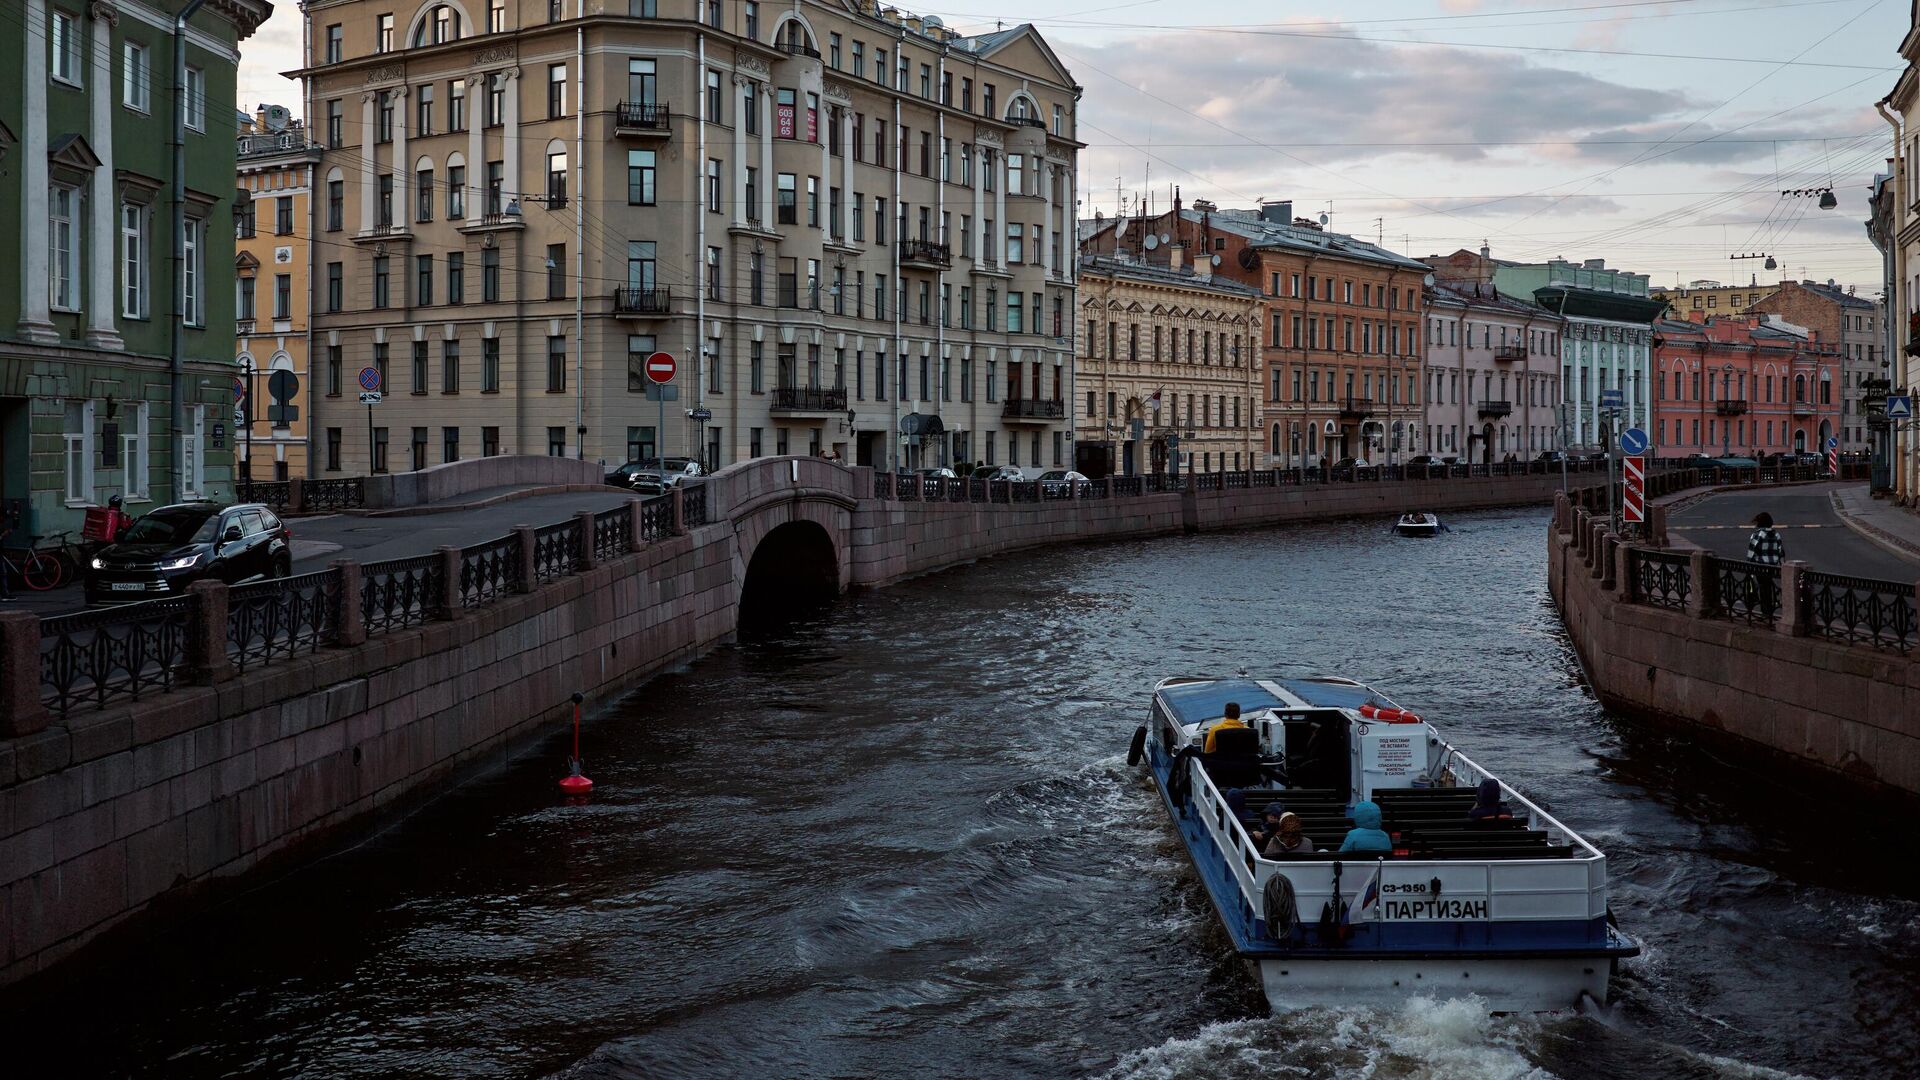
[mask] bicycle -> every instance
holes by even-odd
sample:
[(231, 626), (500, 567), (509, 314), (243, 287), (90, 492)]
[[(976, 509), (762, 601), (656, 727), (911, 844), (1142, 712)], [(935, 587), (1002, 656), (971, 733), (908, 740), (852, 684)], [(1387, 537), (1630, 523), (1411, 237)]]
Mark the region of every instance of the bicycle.
[[(86, 546), (69, 541), (71, 530), (45, 536), (30, 536), (31, 548), (0, 548), (0, 563), (4, 563), (4, 572), (10, 572), (30, 589), (36, 591), (48, 591), (79, 577), (80, 560), (91, 557)], [(44, 547), (38, 543), (43, 539), (54, 542)]]

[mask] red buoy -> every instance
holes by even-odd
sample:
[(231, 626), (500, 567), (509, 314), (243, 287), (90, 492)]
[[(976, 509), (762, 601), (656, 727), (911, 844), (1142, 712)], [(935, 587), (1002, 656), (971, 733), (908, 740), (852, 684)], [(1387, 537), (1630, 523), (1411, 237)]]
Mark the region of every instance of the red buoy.
[(570, 773), (559, 781), (560, 788), (566, 795), (584, 795), (591, 791), (594, 783), (582, 773), (583, 764), (579, 748), (580, 716), (580, 708), (585, 696), (577, 691), (572, 695), (573, 711), (573, 753), (569, 760)]

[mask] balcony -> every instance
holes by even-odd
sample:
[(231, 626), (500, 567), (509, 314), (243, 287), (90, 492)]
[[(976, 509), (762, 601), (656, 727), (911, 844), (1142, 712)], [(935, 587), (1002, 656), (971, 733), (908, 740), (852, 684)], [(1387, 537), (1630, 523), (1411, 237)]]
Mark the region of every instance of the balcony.
[(950, 245), (921, 240), (905, 239), (897, 243), (900, 262), (903, 268), (914, 269), (943, 270), (951, 267)]
[(1027, 116), (1007, 116), (1007, 123), (1018, 126), (1023, 126), (1045, 130), (1046, 126), (1045, 121), (1039, 118)]
[(803, 42), (789, 40), (778, 42), (777, 46), (780, 50), (792, 56), (801, 57), (817, 60), (821, 59), (821, 54), (818, 50)]
[(1721, 416), (1737, 416), (1747, 414), (1750, 407), (1749, 402), (1743, 399), (1718, 399), (1716, 403), (1716, 413)]
[(847, 391), (842, 388), (790, 387), (778, 387), (773, 392), (771, 411), (778, 413), (844, 413), (847, 408)]
[(1494, 348), (1494, 360), (1499, 361), (1524, 361), (1527, 357), (1527, 347), (1523, 344), (1516, 343), (1499, 345)]
[(410, 227), (404, 220), (382, 225), (377, 225), (354, 234), (353, 240), (360, 244), (410, 240), (412, 236)]
[(1803, 401), (1795, 401), (1792, 405), (1792, 412), (1795, 417), (1813, 417), (1816, 412), (1816, 407), (1813, 402)]
[(1370, 398), (1347, 397), (1340, 406), (1339, 413), (1342, 419), (1365, 419), (1374, 414), (1374, 401)]
[(1063, 420), (1065, 416), (1064, 402), (1060, 399), (1010, 398), (1003, 405), (1002, 418), (1007, 421), (1044, 422)]
[(615, 120), (615, 135), (664, 137), (671, 134), (669, 105), (665, 102), (640, 102), (624, 101), (617, 104)]
[(672, 294), (670, 289), (660, 288), (650, 288), (621, 287), (614, 290), (612, 299), (614, 314), (626, 317), (653, 318), (666, 316), (672, 313)]
[(1477, 414), (1483, 418), (1499, 418), (1509, 416), (1512, 411), (1512, 402), (1505, 400), (1483, 400), (1478, 403)]
[(496, 211), (484, 214), (477, 218), (461, 221), (455, 226), (459, 231), (466, 234), (507, 230), (516, 230), (524, 228), (524, 215), (519, 212)]

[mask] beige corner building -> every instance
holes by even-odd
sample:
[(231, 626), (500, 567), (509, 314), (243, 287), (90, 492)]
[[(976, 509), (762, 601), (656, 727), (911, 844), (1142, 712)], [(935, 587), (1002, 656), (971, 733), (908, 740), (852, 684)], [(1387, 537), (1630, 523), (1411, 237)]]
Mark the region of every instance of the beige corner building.
[[(465, 457), (506, 453), (579, 455), (611, 464), (660, 454), (697, 456), (716, 468), (754, 456), (834, 450), (849, 462), (927, 466), (969, 460), (1043, 467), (1071, 462), (1074, 160), (1078, 87), (1035, 30), (1024, 25), (972, 38), (869, 0), (769, 3), (703, 0), (310, 0), (306, 5), (308, 113), (324, 147), (317, 198), (314, 441), (328, 448), (317, 475), (417, 468)], [(673, 355), (678, 372), (663, 398), (645, 375), (651, 353)], [(355, 376), (373, 368), (385, 395), (368, 417)]]
[(253, 114), (238, 117), (235, 262), (236, 298), (236, 361), (244, 395), (234, 410), (236, 477), (277, 481), (308, 474), (307, 424), (313, 388), (309, 385), (308, 338), (311, 292), (313, 185), (320, 154), (302, 123), (283, 105), (261, 104)]
[[(1889, 176), (1880, 199), (1888, 205), (1867, 225), (1886, 255), (1886, 316), (1891, 328), (1892, 383), (1896, 392), (1920, 386), (1920, 261), (1920, 176), (1915, 173), (1920, 167), (1920, 0), (1916, 0), (1910, 12), (1910, 27), (1898, 49), (1906, 65), (1890, 93), (1875, 106), (1892, 130)], [(1912, 422), (1894, 421), (1890, 486), (1901, 505), (1920, 505), (1920, 433)]]

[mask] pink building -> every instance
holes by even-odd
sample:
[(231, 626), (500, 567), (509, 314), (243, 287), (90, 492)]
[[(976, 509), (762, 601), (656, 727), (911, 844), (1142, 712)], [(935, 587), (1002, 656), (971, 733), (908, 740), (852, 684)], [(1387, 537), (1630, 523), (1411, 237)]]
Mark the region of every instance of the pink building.
[(1478, 463), (1537, 457), (1541, 451), (1561, 448), (1556, 406), (1561, 399), (1561, 342), (1566, 323), (1562, 317), (1524, 299), (1503, 295), (1494, 284), (1457, 281), (1428, 286), (1425, 295), (1426, 329), (1423, 356), (1425, 371), (1424, 437), (1416, 437), (1417, 450), (1437, 457)]
[(1827, 438), (1835, 434), (1840, 420), (1840, 374), (1842, 358), (1837, 346), (1820, 342), (1805, 329), (1759, 314), (1716, 316), (1692, 313), (1687, 321), (1663, 320), (1655, 323), (1655, 381), (1653, 446), (1662, 455), (1759, 456), (1777, 453), (1823, 454)]

